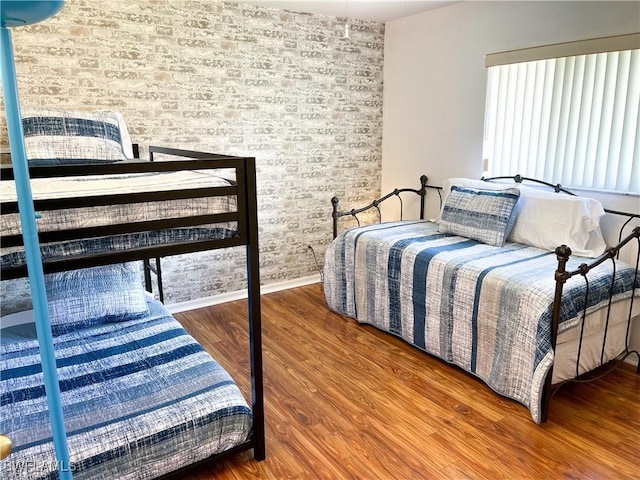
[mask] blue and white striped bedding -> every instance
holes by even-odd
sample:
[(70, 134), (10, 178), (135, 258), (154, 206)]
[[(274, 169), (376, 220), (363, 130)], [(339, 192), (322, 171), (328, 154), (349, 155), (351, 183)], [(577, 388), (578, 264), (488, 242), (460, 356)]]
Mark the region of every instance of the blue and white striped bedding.
[[(213, 194), (216, 187), (227, 187), (235, 184), (234, 172), (227, 169), (212, 170), (159, 172), (81, 177), (71, 177), (32, 179), (31, 184), (34, 200), (57, 199), (72, 197), (87, 198), (112, 194), (128, 194), (209, 188)], [(68, 229), (111, 226), (125, 224), (211, 214), (237, 212), (237, 198), (233, 195), (216, 196), (212, 195), (204, 198), (155, 201), (46, 211), (40, 212), (37, 220), (39, 232), (50, 232)], [(232, 221), (190, 228), (179, 228), (141, 233), (134, 233), (62, 242), (41, 243), (43, 259), (57, 258), (64, 256), (119, 251), (148, 246), (167, 245), (193, 240), (224, 239), (238, 237), (237, 222)], [(3, 268), (22, 266), (25, 262), (24, 247), (2, 247), (0, 253)], [(0, 227), (4, 235), (16, 235), (21, 233), (19, 214), (4, 214), (0, 218)], [(16, 200), (15, 183), (6, 181), (0, 190), (0, 201), (7, 202)]]
[(61, 112), (48, 109), (27, 109), (23, 113), (23, 127), (25, 150), (30, 165), (84, 164), (89, 163), (104, 162), (108, 163), (126, 160), (123, 138), (119, 119), (117, 114), (108, 112)]
[[(115, 235), (79, 240), (41, 244), (41, 252), (43, 260), (56, 259), (72, 256), (89, 255), (110, 252), (127, 251), (136, 248), (182, 243), (192, 241), (202, 241), (214, 239), (223, 239), (234, 238), (238, 236), (238, 229), (224, 225), (223, 227), (213, 226), (209, 228), (201, 227), (177, 228), (138, 233)], [(0, 267), (5, 268), (18, 267), (26, 264), (26, 255), (24, 249), (20, 248), (10, 252), (0, 255)]]
[[(438, 225), (424, 221), (406, 221), (372, 225), (343, 232), (330, 244), (325, 255), (324, 274), (325, 296), (330, 309), (399, 336), (408, 342), (477, 376), (496, 392), (520, 402), (529, 408), (534, 421), (541, 422), (541, 397), (546, 375), (554, 360), (550, 337), (551, 314), (555, 285), (554, 274), (557, 264), (555, 253), (521, 244), (507, 243), (502, 247), (495, 247), (462, 237), (438, 233)], [(565, 283), (559, 333), (577, 325), (584, 306), (584, 279), (575, 277)], [(590, 274), (589, 312), (600, 308), (609, 297), (611, 262), (606, 262)], [(630, 297), (634, 279), (633, 269), (618, 264), (614, 302)], [(576, 256), (569, 261), (569, 269), (574, 269), (587, 260)], [(640, 297), (640, 285), (636, 285), (635, 295)]]
[[(154, 478), (229, 449), (246, 441), (251, 433), (252, 413), (240, 391), (229, 375), (180, 325), (159, 302), (150, 300), (150, 316), (119, 323), (110, 323), (61, 335), (54, 338), (72, 468), (74, 479), (131, 479)], [(7, 342), (5, 338), (0, 351), (0, 431), (12, 439), (14, 447), (12, 454), (0, 463), (0, 478), (23, 479), (57, 478), (55, 460), (37, 344), (36, 340)]]

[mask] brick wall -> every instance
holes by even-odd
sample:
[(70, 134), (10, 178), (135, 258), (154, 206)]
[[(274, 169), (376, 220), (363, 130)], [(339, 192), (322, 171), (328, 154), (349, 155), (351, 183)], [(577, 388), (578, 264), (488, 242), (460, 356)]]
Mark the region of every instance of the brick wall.
[[(261, 263), (261, 280), (265, 284), (313, 275), (315, 269), (307, 244), (318, 249), (320, 258), (331, 237), (330, 198), (335, 194), (348, 201), (369, 200), (380, 193), (384, 24), (351, 20), (351, 39), (342, 38), (344, 19), (211, 0), (193, 1), (165, 0), (112, 0), (105, 2), (70, 0), (58, 15), (43, 23), (13, 30), (18, 82), (22, 105), (38, 105), (70, 109), (117, 109), (124, 113), (134, 141), (141, 144), (143, 158), (149, 144), (254, 156), (257, 162)], [(245, 288), (244, 249), (228, 249), (165, 260), (167, 304)], [(2, 130), (0, 145), (6, 148), (6, 131)]]

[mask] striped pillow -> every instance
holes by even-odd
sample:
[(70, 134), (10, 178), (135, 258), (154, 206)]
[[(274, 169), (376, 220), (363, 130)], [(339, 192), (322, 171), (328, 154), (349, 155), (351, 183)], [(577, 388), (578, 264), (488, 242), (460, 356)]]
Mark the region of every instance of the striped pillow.
[(56, 335), (105, 323), (119, 322), (143, 317), (149, 314), (139, 267), (136, 263), (124, 263), (49, 274), (45, 275), (45, 280), (52, 333)]
[(486, 190), (453, 185), (443, 208), (439, 229), (440, 233), (449, 233), (461, 236), (494, 246), (502, 246), (509, 235), (515, 220), (514, 208), (520, 196), (520, 192), (516, 187), (503, 190)]
[(22, 118), (27, 159), (30, 165), (54, 165), (69, 164), (110, 163), (126, 159), (123, 148), (122, 138), (117, 115), (107, 112), (66, 112), (47, 109), (25, 109), (22, 114)]

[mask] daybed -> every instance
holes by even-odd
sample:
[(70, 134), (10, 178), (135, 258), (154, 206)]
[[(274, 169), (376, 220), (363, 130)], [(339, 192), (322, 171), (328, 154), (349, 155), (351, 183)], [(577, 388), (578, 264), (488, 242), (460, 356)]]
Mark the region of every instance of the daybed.
[[(527, 405), (536, 424), (547, 420), (549, 401), (558, 386), (630, 353), (628, 341), (632, 318), (640, 313), (640, 279), (638, 273), (638, 246), (640, 234), (639, 213), (611, 212), (626, 216), (626, 235), (615, 247), (606, 248), (598, 223), (605, 212), (597, 201), (576, 197), (560, 187), (538, 182), (532, 183), (555, 187), (556, 193), (522, 185), (523, 178), (518, 176), (508, 184), (453, 178), (439, 218), (434, 221), (418, 220), (380, 223), (345, 230), (335, 238), (326, 251), (324, 269), (324, 291), (330, 309), (400, 337), (419, 348), (477, 376), (498, 393)], [(339, 201), (333, 198), (334, 236), (338, 218), (357, 215), (363, 209), (339, 211)], [(616, 259), (622, 248), (633, 250), (634, 267)], [(429, 185), (423, 176), (421, 190), (410, 190), (422, 195), (421, 216), (427, 189), (443, 190)], [(379, 210), (380, 199), (369, 205)], [(382, 199), (398, 196), (398, 189)]]
[[(255, 164), (255, 159), (154, 147), (150, 150), (171, 157), (170, 161), (134, 161), (122, 159), (122, 137), (111, 117), (92, 114), (45, 114), (25, 118), (25, 135), (42, 251), (49, 309), (73, 478), (109, 479), (178, 478), (198, 464), (252, 448), (258, 461), (265, 457)], [(231, 377), (142, 286), (141, 260), (232, 246), (246, 246), (252, 399), (251, 409)], [(57, 471), (34, 323), (24, 322), (24, 311), (3, 318), (0, 369), (0, 432), (13, 439), (13, 452), (0, 463), (1, 478), (56, 478)], [(11, 168), (2, 168), (2, 281), (26, 275)], [(64, 143), (43, 133), (53, 124), (65, 125)], [(40, 151), (28, 142), (51, 143)], [(71, 153), (60, 150), (78, 141)], [(85, 136), (87, 124), (93, 130)]]

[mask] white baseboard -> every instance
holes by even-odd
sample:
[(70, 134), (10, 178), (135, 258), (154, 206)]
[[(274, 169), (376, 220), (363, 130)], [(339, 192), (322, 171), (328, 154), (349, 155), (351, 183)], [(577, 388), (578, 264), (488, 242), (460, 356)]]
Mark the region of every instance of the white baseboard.
[[(185, 302), (165, 305), (171, 314), (210, 306), (228, 302), (247, 298), (247, 288), (243, 290), (216, 295)], [(264, 285), (260, 287), (261, 294), (265, 294), (308, 285), (320, 282), (320, 275), (318, 274), (307, 277)]]

